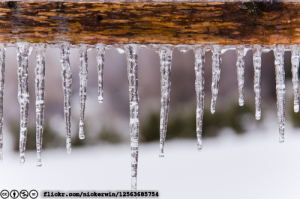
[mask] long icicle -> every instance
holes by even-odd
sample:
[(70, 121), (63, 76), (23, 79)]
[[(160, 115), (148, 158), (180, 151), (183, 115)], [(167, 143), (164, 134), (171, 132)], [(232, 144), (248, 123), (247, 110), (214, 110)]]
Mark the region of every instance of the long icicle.
[(204, 88), (205, 81), (204, 76), (204, 60), (205, 52), (202, 45), (197, 45), (194, 47), (195, 59), (195, 87), (197, 104), (196, 113), (196, 127), (197, 135), (198, 147), (198, 151), (202, 151), (202, 128), (203, 124), (204, 104), (204, 95), (205, 97)]
[(292, 68), (291, 66), (292, 75), (292, 79), (294, 95), (294, 112), (299, 112), (299, 80), (298, 76), (299, 72), (299, 61), (300, 49), (299, 45), (292, 45), (291, 48), (291, 62)]
[(124, 46), (127, 58), (127, 69), (129, 88), (130, 113), (130, 128), (129, 126), (131, 141), (131, 189), (136, 191), (137, 187), (137, 179), (138, 157), (138, 150), (139, 128), (139, 107), (138, 84), (138, 66), (137, 64), (139, 47), (141, 47), (137, 44), (130, 44)]
[(105, 48), (105, 44), (99, 43), (96, 45), (97, 53), (97, 60), (98, 78), (98, 102), (101, 103), (103, 102), (103, 80), (104, 62)]
[(66, 145), (67, 153), (71, 154), (71, 98), (72, 74), (70, 66), (70, 62), (69, 58), (70, 52), (70, 47), (68, 43), (61, 43), (60, 47), (61, 53), (60, 51), (61, 60), (60, 60), (62, 68), (61, 76), (62, 78), (62, 83), (64, 98), (64, 113), (66, 132)]
[(245, 52), (245, 48), (244, 45), (238, 45), (236, 48), (237, 60), (236, 64), (237, 70), (237, 79), (238, 83), (239, 99), (239, 105), (242, 106), (244, 105), (244, 77), (245, 63), (244, 56)]
[(284, 142), (284, 138), (285, 120), (285, 91), (286, 93), (285, 86), (285, 79), (284, 60), (284, 54), (285, 46), (283, 45), (277, 45), (277, 46), (273, 48), (274, 56), (275, 60), (276, 80), (276, 84), (277, 104), (277, 117), (279, 125), (279, 142), (282, 143)]
[(212, 81), (211, 90), (212, 94), (211, 105), (211, 113), (213, 114), (215, 111), (217, 97), (218, 93), (220, 77), (221, 69), (221, 63), (222, 61), (221, 56), (221, 52), (222, 46), (220, 45), (213, 45), (211, 51), (212, 49)]
[(28, 58), (31, 52), (32, 48), (29, 43), (26, 42), (22, 43), (24, 42), (20, 43), (17, 43), (17, 49), (18, 79), (18, 99), (20, 107), (20, 140), (19, 144), (20, 156), (20, 163), (23, 164), (25, 163), (25, 153), (27, 136), (28, 116), (29, 101), (28, 82)]
[(88, 45), (86, 44), (81, 44), (79, 50), (79, 94), (80, 108), (80, 112), (79, 131), (79, 137), (80, 139), (84, 139), (85, 138), (84, 131), (84, 116), (85, 112), (86, 94), (87, 85), (88, 75), (87, 77), (88, 71), (88, 62), (87, 51)]
[(0, 44), (0, 161), (4, 160), (3, 159), (3, 98), (4, 94), (5, 78), (5, 56), (6, 48), (5, 44)]
[(252, 46), (253, 56), (254, 77), (254, 83), (255, 101), (255, 116), (256, 120), (260, 120), (261, 118), (261, 64), (262, 46), (260, 45), (256, 44)]
[(171, 74), (172, 54), (173, 46), (171, 45), (162, 45), (159, 49), (160, 62), (161, 82), (161, 102), (160, 123), (160, 152), (159, 157), (164, 157), (164, 145), (166, 136), (167, 128), (168, 117), (170, 102), (171, 79)]
[(35, 84), (36, 104), (36, 138), (37, 158), (37, 166), (42, 166), (41, 156), (42, 148), (43, 127), (44, 121), (44, 108), (45, 88), (45, 60), (46, 44), (44, 44), (40, 43), (35, 46), (36, 50), (36, 58), (35, 79)]

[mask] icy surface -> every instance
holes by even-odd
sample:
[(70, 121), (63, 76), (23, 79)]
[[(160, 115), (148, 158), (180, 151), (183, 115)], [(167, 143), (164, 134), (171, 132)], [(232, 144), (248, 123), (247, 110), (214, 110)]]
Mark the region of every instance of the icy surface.
[(3, 98), (4, 94), (5, 78), (5, 56), (6, 48), (4, 44), (0, 44), (0, 161), (4, 160), (3, 159)]
[(62, 68), (61, 76), (62, 78), (62, 82), (64, 101), (64, 113), (66, 132), (66, 145), (67, 153), (71, 154), (71, 98), (72, 74), (70, 66), (70, 62), (69, 58), (70, 54), (70, 45), (67, 43), (61, 43), (60, 48), (60, 60)]
[(170, 102), (171, 79), (171, 72), (172, 56), (172, 52), (174, 47), (175, 46), (166, 44), (167, 45), (162, 45), (158, 46), (158, 51), (160, 59), (160, 63), (161, 83), (161, 100), (160, 121), (160, 152), (159, 156), (164, 158), (164, 145), (166, 136), (167, 128), (168, 117)]
[(253, 54), (253, 58), (254, 76), (254, 83), (255, 101), (255, 116), (256, 120), (260, 120), (261, 118), (261, 62), (262, 46), (257, 44), (256, 44), (252, 46)]
[(97, 60), (98, 78), (98, 102), (101, 103), (103, 102), (103, 77), (104, 63), (105, 45), (106, 44), (99, 43), (96, 45), (97, 51)]
[(35, 83), (36, 103), (36, 139), (37, 159), (37, 166), (42, 166), (41, 156), (42, 148), (43, 127), (44, 121), (44, 108), (45, 88), (45, 60), (46, 44), (38, 44), (35, 46), (36, 52), (36, 58), (35, 79)]
[(244, 105), (244, 78), (245, 62), (244, 58), (245, 54), (245, 49), (244, 45), (239, 45), (236, 47), (237, 61), (236, 65), (237, 69), (237, 79), (238, 83), (239, 99), (239, 105), (242, 106)]
[(87, 77), (88, 71), (88, 64), (87, 51), (88, 45), (86, 44), (81, 44), (79, 50), (79, 94), (80, 108), (80, 112), (79, 131), (79, 137), (80, 139), (84, 139), (85, 138), (84, 131), (84, 118), (85, 110), (86, 96), (86, 92), (88, 76)]
[(20, 156), (20, 163), (23, 164), (25, 163), (25, 157), (26, 141), (27, 137), (28, 115), (29, 102), (28, 81), (28, 58), (32, 50), (32, 48), (29, 43), (23, 42), (25, 43), (17, 43), (17, 50), (18, 80), (18, 99), (20, 107), (20, 140), (19, 144)]
[(275, 61), (276, 81), (276, 85), (277, 105), (277, 117), (279, 125), (279, 141), (280, 143), (284, 142), (284, 138), (285, 118), (285, 91), (286, 93), (285, 84), (285, 80), (284, 61), (284, 54), (285, 46), (283, 45), (278, 45), (273, 47)]
[(130, 113), (130, 123), (129, 128), (131, 140), (131, 189), (136, 191), (137, 187), (137, 179), (138, 157), (138, 151), (139, 129), (139, 106), (138, 83), (138, 64), (137, 66), (139, 46), (138, 44), (130, 44), (124, 46), (127, 58), (127, 71), (129, 87), (129, 91)]
[(205, 81), (204, 76), (204, 62), (205, 52), (202, 45), (197, 45), (194, 47), (195, 59), (195, 87), (197, 104), (196, 113), (196, 127), (198, 146), (198, 150), (201, 151), (202, 149), (202, 127), (203, 123), (204, 105), (204, 95), (205, 97), (204, 89), (204, 85)]
[(292, 45), (291, 48), (291, 63), (292, 79), (294, 94), (294, 112), (299, 112), (299, 79), (298, 77), (299, 73), (299, 61), (300, 49), (299, 45)]
[(212, 55), (212, 81), (211, 90), (212, 94), (211, 105), (211, 113), (213, 114), (215, 111), (217, 97), (218, 93), (220, 77), (221, 69), (221, 63), (222, 61), (221, 56), (221, 52), (222, 46), (220, 45), (214, 45), (211, 47)]

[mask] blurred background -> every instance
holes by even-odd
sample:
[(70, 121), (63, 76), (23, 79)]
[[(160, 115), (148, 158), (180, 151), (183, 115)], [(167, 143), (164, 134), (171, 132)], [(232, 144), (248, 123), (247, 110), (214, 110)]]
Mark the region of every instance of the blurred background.
[[(173, 52), (171, 98), (165, 149), (165, 158), (159, 158), (160, 82), (159, 57), (157, 53), (149, 49), (142, 48), (138, 54), (140, 110), (140, 143), (138, 177), (138, 190), (158, 190), (162, 198), (182, 198), (188, 196), (192, 198), (263, 198), (300, 198), (300, 170), (300, 113), (293, 113), (293, 96), (291, 74), (291, 52), (285, 52), (286, 92), (286, 138), (284, 144), (279, 144), (278, 126), (276, 116), (276, 95), (274, 57), (272, 51), (262, 54), (262, 78), (261, 82), (262, 110), (262, 120), (256, 121), (254, 117), (255, 107), (253, 85), (253, 55), (250, 49), (245, 58), (245, 104), (242, 108), (238, 104), (238, 92), (236, 68), (236, 53), (233, 49), (222, 54), (221, 77), (215, 115), (210, 113), (211, 87), (211, 52), (205, 53), (205, 108), (203, 124), (203, 150), (200, 154), (197, 150), (196, 131), (196, 108), (194, 60), (194, 51), (183, 54), (175, 48)], [(43, 140), (42, 168), (36, 168), (35, 135), (35, 88), (34, 84), (35, 50), (29, 57), (29, 90), (30, 96), (29, 121), (26, 150), (26, 164), (20, 168), (18, 159), (19, 137), (19, 105), (17, 99), (17, 64), (15, 48), (7, 48), (6, 57), (6, 70), (4, 98), (4, 160), (0, 167), (0, 188), (15, 189), (60, 190), (64, 191), (75, 190), (130, 190), (130, 162), (129, 107), (126, 57), (113, 48), (107, 49), (105, 53), (104, 78), (104, 104), (99, 104), (97, 100), (97, 76), (96, 49), (88, 51), (88, 81), (85, 117), (85, 133), (86, 137), (83, 141), (78, 138), (79, 114), (79, 84), (78, 49), (72, 48), (70, 54), (71, 67), (73, 75), (72, 94), (72, 154), (67, 156), (65, 145), (65, 128), (63, 112), (63, 97), (61, 77), (60, 52), (55, 48), (47, 48), (46, 55), (45, 120)]]

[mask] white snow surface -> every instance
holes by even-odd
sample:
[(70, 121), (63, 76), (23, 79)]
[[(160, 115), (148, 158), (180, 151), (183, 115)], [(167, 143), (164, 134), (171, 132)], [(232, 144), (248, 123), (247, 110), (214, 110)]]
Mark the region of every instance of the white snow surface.
[[(185, 198), (194, 199), (198, 198), (209, 199), (264, 199), (269, 198), (276, 199), (288, 198), (286, 199), (300, 198), (300, 129), (292, 128), (288, 122), (286, 128), (286, 143), (278, 144), (278, 125), (276, 121), (276, 112), (270, 117), (265, 118), (263, 123), (252, 128), (252, 130), (243, 135), (235, 135), (231, 129), (224, 129), (219, 137), (211, 139), (203, 139), (203, 152), (198, 152), (197, 148), (196, 131), (194, 140), (177, 140), (167, 141), (165, 145), (165, 158), (158, 158), (159, 146), (159, 141), (148, 144), (139, 144), (138, 183), (138, 190), (158, 190), (161, 199), (180, 199)], [(81, 148), (75, 148), (69, 156), (64, 149), (43, 150), (43, 167), (36, 167), (36, 151), (26, 151), (26, 164), (20, 167), (18, 153), (11, 150), (12, 140), (4, 129), (5, 140), (3, 161), (0, 165), (0, 190), (5, 189), (10, 190), (35, 189), (39, 191), (48, 190), (72, 191), (87, 190), (103, 191), (130, 190), (131, 162), (130, 144), (110, 145), (106, 144)]]

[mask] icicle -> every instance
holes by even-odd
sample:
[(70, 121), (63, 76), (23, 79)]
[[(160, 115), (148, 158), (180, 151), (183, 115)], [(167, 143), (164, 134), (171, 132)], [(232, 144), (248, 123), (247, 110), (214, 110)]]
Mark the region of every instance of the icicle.
[(35, 83), (36, 103), (36, 138), (37, 158), (37, 166), (42, 166), (41, 158), (42, 146), (43, 129), (44, 119), (44, 107), (45, 87), (45, 58), (46, 44), (36, 44), (36, 58), (35, 79)]
[(160, 123), (160, 152), (159, 156), (164, 158), (164, 145), (166, 136), (167, 128), (168, 116), (170, 101), (171, 80), (171, 72), (172, 56), (173, 46), (171, 45), (161, 45), (158, 51), (159, 52), (160, 60), (161, 83), (161, 102)]
[(0, 44), (0, 161), (4, 160), (3, 159), (3, 98), (4, 94), (5, 76), (5, 54), (6, 48), (4, 44)]
[(245, 47), (243, 45), (239, 45), (236, 47), (237, 61), (236, 63), (237, 71), (238, 89), (239, 91), (239, 105), (242, 106), (244, 105), (244, 76), (245, 62), (244, 58), (245, 52)]
[(70, 56), (70, 47), (68, 43), (61, 43), (60, 47), (61, 53), (60, 51), (61, 60), (60, 60), (62, 68), (61, 77), (62, 75), (62, 84), (64, 96), (64, 113), (66, 129), (66, 148), (68, 153), (70, 154), (71, 152), (71, 97), (72, 75), (70, 65), (69, 54)]
[(221, 52), (222, 46), (220, 45), (213, 45), (211, 51), (212, 49), (212, 81), (211, 90), (212, 94), (211, 105), (211, 113), (213, 114), (215, 111), (216, 102), (218, 93), (220, 76), (221, 70), (221, 63), (222, 61), (221, 56)]
[(253, 58), (254, 76), (254, 83), (255, 101), (255, 116), (256, 120), (260, 120), (261, 118), (261, 62), (262, 46), (257, 44), (256, 44), (252, 46), (253, 54)]
[(83, 126), (84, 128), (84, 116), (85, 110), (86, 96), (87, 80), (88, 78), (87, 73), (88, 75), (87, 49), (88, 45), (84, 44), (81, 44), (79, 50), (79, 84), (80, 82), (79, 91), (80, 109), (80, 113), (79, 132), (79, 137), (80, 139), (84, 139), (85, 138), (84, 131)]
[(299, 45), (292, 45), (291, 48), (291, 57), (292, 69), (291, 67), (292, 74), (292, 78), (294, 94), (294, 112), (299, 112), (299, 81), (298, 77), (299, 71), (299, 58), (300, 50)]
[(136, 191), (137, 187), (137, 178), (138, 156), (138, 150), (139, 128), (139, 107), (138, 84), (138, 68), (137, 64), (139, 47), (141, 47), (137, 44), (130, 44), (124, 46), (127, 58), (127, 70), (129, 86), (129, 90), (130, 112), (130, 127), (129, 127), (131, 139), (131, 189)]
[(197, 103), (196, 116), (196, 127), (197, 135), (198, 147), (198, 151), (202, 151), (202, 127), (203, 123), (204, 105), (204, 95), (205, 97), (204, 89), (204, 85), (205, 81), (204, 76), (204, 60), (205, 52), (202, 45), (196, 45), (194, 49), (195, 57), (195, 87)]
[(25, 163), (25, 157), (26, 141), (27, 137), (28, 115), (29, 102), (28, 81), (28, 58), (32, 50), (32, 48), (29, 43), (23, 42), (25, 43), (17, 43), (17, 49), (18, 79), (18, 99), (20, 107), (20, 141), (19, 145), (20, 155), (20, 163), (23, 164)]
[(284, 61), (284, 54), (285, 46), (283, 45), (277, 45), (277, 46), (273, 48), (274, 55), (275, 59), (276, 81), (276, 85), (277, 103), (277, 117), (279, 125), (279, 142), (282, 143), (284, 142), (285, 114), (285, 80)]
[(104, 63), (105, 45), (106, 44), (99, 43), (96, 45), (97, 51), (97, 62), (98, 68), (97, 66), (98, 72), (98, 102), (101, 103), (103, 102), (103, 77)]

